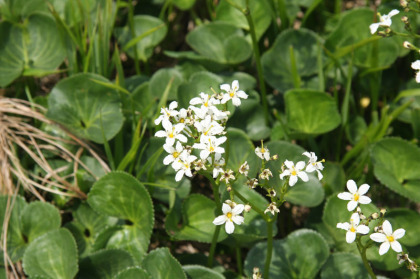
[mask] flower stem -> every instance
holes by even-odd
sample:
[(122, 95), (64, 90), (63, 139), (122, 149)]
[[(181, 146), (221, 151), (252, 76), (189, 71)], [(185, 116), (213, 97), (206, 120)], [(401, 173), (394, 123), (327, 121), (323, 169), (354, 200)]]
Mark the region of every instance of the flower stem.
[(213, 236), (211, 245), (210, 249), (209, 254), (207, 265), (210, 268), (214, 267), (213, 266), (213, 262), (215, 250), (217, 242), (219, 236), (220, 230), (222, 226), (216, 226)]
[(361, 243), (360, 239), (358, 238), (356, 242), (357, 242), (357, 247), (360, 254), (365, 267), (372, 279), (376, 279), (376, 276), (373, 271), (368, 261), (366, 256), (366, 252), (367, 246), (363, 246)]
[(273, 228), (273, 219), (271, 219), (271, 220), (267, 222), (267, 252), (265, 264), (264, 269), (263, 278), (268, 279), (269, 277), (269, 270), (271, 262), (273, 247), (273, 232), (272, 234)]
[(241, 250), (241, 246), (240, 248), (238, 241), (236, 244), (235, 250), (236, 248), (236, 255), (237, 267), (239, 275), (242, 276), (243, 274), (242, 259)]

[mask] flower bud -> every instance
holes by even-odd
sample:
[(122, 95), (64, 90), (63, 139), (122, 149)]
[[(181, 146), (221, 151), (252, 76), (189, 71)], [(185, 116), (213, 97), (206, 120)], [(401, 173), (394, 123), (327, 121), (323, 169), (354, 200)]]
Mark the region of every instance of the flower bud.
[(406, 0), (400, 0), (400, 4), (402, 8), (407, 8), (408, 4)]
[(376, 212), (371, 214), (371, 219), (375, 220), (379, 218), (379, 214)]
[(231, 186), (228, 186), (227, 189), (228, 192), (231, 192), (232, 190)]
[(409, 20), (407, 16), (403, 16), (402, 18), (401, 16), (401, 21), (405, 24), (409, 24)]
[(383, 208), (380, 210), (380, 217), (383, 217), (385, 214), (387, 210)]
[(408, 41), (404, 41), (403, 46), (404, 48), (409, 49), (413, 49), (413, 45), (409, 42)]
[(245, 212), (251, 212), (249, 211), (253, 208), (251, 206), (247, 204), (247, 206), (246, 204), (244, 208)]

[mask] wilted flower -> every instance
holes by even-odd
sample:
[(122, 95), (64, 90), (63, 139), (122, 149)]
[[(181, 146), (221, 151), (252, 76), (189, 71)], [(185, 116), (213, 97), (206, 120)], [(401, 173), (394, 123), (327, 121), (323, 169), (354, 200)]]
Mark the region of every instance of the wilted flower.
[(393, 233), (392, 228), (392, 227), (389, 221), (386, 219), (383, 223), (382, 228), (383, 232), (379, 233), (374, 233), (370, 235), (370, 237), (373, 241), (382, 243), (380, 246), (379, 250), (379, 254), (382, 255), (386, 253), (389, 249), (391, 247), (394, 251), (398, 252), (402, 252), (402, 248), (400, 244), (400, 243), (396, 240), (402, 238), (405, 234), (405, 230), (401, 228), (394, 231)]
[(273, 215), (275, 215), (276, 212), (277, 214), (280, 210), (277, 207), (275, 202), (271, 202), (273, 203), (270, 203), (266, 210), (264, 211), (265, 215), (268, 211), (269, 212)]
[(265, 169), (260, 173), (259, 177), (262, 179), (270, 180), (268, 179), (273, 176), (271, 171), (269, 169)]
[(232, 208), (232, 207), (225, 203), (223, 203), (222, 208), (223, 215), (218, 216), (214, 219), (213, 224), (218, 225), (226, 224), (225, 225), (225, 227), (226, 233), (230, 234), (234, 232), (234, 223), (238, 225), (241, 225), (244, 221), (244, 217), (240, 216), (240, 215), (244, 209), (244, 205), (242, 204), (238, 204)]
[(250, 179), (246, 182), (247, 186), (251, 188), (255, 188), (258, 184), (258, 180), (255, 178), (251, 178), (253, 179)]
[(249, 165), (246, 160), (240, 167), (239, 169), (239, 173), (240, 173), (246, 176), (248, 175), (249, 167)]
[(229, 180), (234, 180), (235, 178), (233, 174), (233, 171), (231, 170), (227, 170), (223, 172), (220, 178), (220, 181), (223, 181), (224, 180), (227, 185), (229, 182)]
[(350, 192), (343, 192), (338, 194), (338, 198), (339, 198), (343, 200), (349, 200), (351, 201), (347, 204), (347, 208), (350, 212), (351, 211), (355, 209), (359, 203), (364, 204), (369, 204), (372, 200), (368, 197), (363, 195), (366, 194), (370, 187), (368, 184), (362, 184), (358, 190), (356, 183), (352, 180), (348, 180), (347, 183), (347, 188)]

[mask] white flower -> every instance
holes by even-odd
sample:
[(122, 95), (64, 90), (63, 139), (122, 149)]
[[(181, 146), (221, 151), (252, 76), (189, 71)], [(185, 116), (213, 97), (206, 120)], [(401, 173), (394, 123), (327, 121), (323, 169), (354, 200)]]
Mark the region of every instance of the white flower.
[(165, 130), (165, 131), (162, 130), (155, 133), (156, 138), (157, 137), (166, 137), (166, 142), (164, 142), (168, 145), (174, 145), (175, 141), (175, 139), (177, 139), (182, 142), (187, 142), (187, 138), (186, 136), (181, 134), (181, 133), (184, 128), (184, 124), (179, 123), (175, 125), (171, 125), (173, 124), (168, 120), (164, 119), (162, 122), (162, 125)]
[(249, 166), (249, 165), (246, 160), (240, 167), (239, 169), (239, 173), (244, 174), (242, 175), (248, 176)]
[(271, 176), (272, 177), (273, 176), (271, 170), (269, 169), (265, 169), (260, 173), (259, 177), (262, 179), (264, 179), (269, 180)]
[[(213, 178), (217, 178), (217, 177), (220, 173), (224, 172), (223, 166), (224, 168), (225, 164), (225, 160), (221, 155), (223, 154), (217, 153), (216, 153), (214, 158), (213, 171)], [(209, 157), (208, 160), (210, 163), (211, 165), (211, 157)]]
[(390, 247), (396, 252), (402, 252), (402, 248), (400, 244), (397, 240), (398, 239), (402, 238), (405, 234), (405, 230), (401, 228), (393, 232), (392, 227), (389, 221), (385, 220), (382, 225), (383, 233), (374, 233), (370, 235), (370, 237), (373, 241), (382, 243), (380, 246), (379, 250), (379, 254), (382, 255), (386, 253), (389, 249)]
[(392, 23), (391, 18), (393, 16), (399, 13), (399, 11), (395, 9), (394, 9), (387, 15), (379, 16), (379, 21), (378, 23), (374, 23), (370, 25), (370, 28), (371, 34), (377, 33), (376, 32), (380, 25), (381, 26), (386, 27), (390, 27)]
[(247, 186), (251, 188), (255, 188), (258, 184), (258, 180), (255, 178), (253, 178), (251, 179), (246, 182)]
[(302, 161), (299, 161), (294, 167), (294, 163), (291, 161), (286, 160), (284, 164), (285, 164), (288, 169), (284, 171), (280, 174), (280, 179), (282, 179), (282, 181), (285, 176), (290, 176), (289, 183), (290, 186), (294, 186), (298, 180), (298, 177), (302, 179), (302, 181), (307, 182), (309, 179), (307, 174), (303, 170), (306, 164)]
[(179, 112), (175, 110), (177, 108), (178, 104), (176, 101), (174, 101), (170, 103), (169, 108), (161, 108), (161, 114), (155, 121), (155, 125), (159, 125), (162, 121), (166, 119), (167, 121), (172, 116), (174, 117), (178, 115)]
[(195, 122), (194, 126), (196, 127), (197, 131), (201, 133), (205, 136), (213, 136), (222, 134), (224, 130), (223, 126), (222, 126), (217, 122), (212, 120), (210, 115), (207, 115), (204, 120), (197, 122)]
[(190, 100), (190, 104), (193, 105), (202, 105), (202, 107), (204, 107), (208, 108), (217, 104), (220, 104), (220, 101), (205, 93), (201, 92), (200, 95), (200, 97), (196, 97)]
[(242, 204), (238, 204), (232, 208), (232, 207), (225, 203), (223, 203), (222, 208), (223, 215), (218, 216), (214, 219), (213, 224), (218, 225), (226, 224), (225, 225), (225, 227), (226, 233), (231, 234), (234, 232), (234, 223), (238, 225), (241, 225), (244, 221), (244, 217), (240, 216), (244, 209), (244, 205)]
[(175, 177), (175, 181), (180, 181), (185, 174), (187, 176), (192, 178), (191, 165), (197, 158), (197, 157), (193, 155), (189, 155), (188, 152), (183, 152), (179, 159), (172, 164), (172, 166), (177, 172), (176, 176)]
[(229, 182), (229, 180), (234, 180), (235, 178), (233, 174), (233, 171), (229, 169), (225, 171), (221, 174), (220, 181), (224, 180), (227, 185)]
[(176, 160), (181, 154), (184, 150), (184, 148), (180, 142), (177, 142), (176, 144), (176, 148), (175, 148), (171, 145), (164, 144), (163, 147), (165, 151), (169, 153), (164, 159), (163, 162), (166, 165), (168, 165)]
[(337, 228), (343, 229), (347, 231), (346, 236), (346, 242), (349, 243), (355, 242), (354, 241), (356, 237), (356, 233), (366, 234), (369, 233), (369, 227), (365, 225), (359, 225), (360, 221), (360, 218), (358, 213), (353, 213), (350, 219), (350, 223), (347, 222), (343, 223), (339, 223), (337, 224)]
[(208, 137), (202, 136), (201, 135), (200, 142), (193, 145), (193, 148), (199, 149), (203, 149), (200, 153), (200, 158), (204, 160), (212, 153), (219, 153), (221, 154), (225, 152), (224, 148), (219, 146), (220, 145), (224, 143), (227, 139), (225, 136), (218, 138), (217, 138), (213, 136)]
[(270, 151), (266, 148), (264, 148), (263, 142), (260, 143), (262, 143), (261, 147), (257, 147), (255, 150), (256, 155), (262, 159), (264, 160), (264, 159), (268, 161), (270, 160)]
[(220, 111), (215, 105), (220, 104), (220, 101), (209, 95), (204, 93), (200, 93), (200, 97), (196, 97), (190, 100), (190, 104), (193, 105), (201, 105), (200, 109), (191, 105), (190, 107), (200, 119), (204, 119), (207, 115), (210, 115), (213, 119), (218, 120), (228, 119), (227, 118), (229, 113)]
[(303, 155), (307, 156), (309, 159), (308, 165), (307, 165), (305, 170), (306, 172), (310, 172), (317, 171), (318, 177), (318, 178), (320, 181), (323, 177), (322, 173), (319, 171), (324, 169), (322, 162), (325, 160), (319, 161), (317, 161), (317, 157), (314, 152), (304, 152)]
[(351, 201), (347, 204), (347, 208), (349, 212), (355, 209), (359, 203), (362, 204), (369, 204), (372, 200), (368, 197), (363, 195), (366, 194), (370, 187), (368, 184), (362, 184), (358, 190), (356, 183), (352, 180), (348, 180), (347, 183), (347, 188), (350, 192), (343, 192), (338, 194), (338, 198), (339, 198), (343, 200), (349, 200)]
[(411, 67), (416, 70), (418, 70), (416, 74), (416, 82), (419, 83), (420, 83), (420, 60), (417, 60), (411, 64)]
[(276, 212), (277, 214), (280, 210), (277, 207), (275, 202), (271, 202), (273, 203), (270, 203), (266, 210), (265, 209), (264, 214), (268, 214), (266, 213), (269, 212), (273, 215), (275, 215)]
[(240, 98), (245, 99), (249, 98), (248, 97), (248, 96), (244, 91), (240, 90), (238, 92), (239, 86), (239, 82), (235, 79), (232, 83), (232, 87), (228, 84), (224, 84), (220, 86), (220, 90), (221, 89), (227, 92), (228, 93), (225, 93), (222, 100), (221, 101), (222, 104), (225, 104), (227, 101), (232, 100), (233, 105), (238, 107), (241, 103), (241, 102)]

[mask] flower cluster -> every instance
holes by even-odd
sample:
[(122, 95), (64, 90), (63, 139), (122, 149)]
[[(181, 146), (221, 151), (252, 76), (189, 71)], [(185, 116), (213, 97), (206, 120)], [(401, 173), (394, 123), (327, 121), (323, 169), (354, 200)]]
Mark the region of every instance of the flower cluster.
[(280, 179), (284, 180), (283, 179), (284, 177), (289, 176), (289, 185), (294, 186), (297, 182), (299, 177), (302, 181), (306, 182), (310, 179), (307, 174), (308, 173), (316, 171), (318, 175), (318, 179), (321, 180), (323, 177), (321, 171), (324, 168), (322, 164), (325, 160), (317, 161), (317, 157), (314, 152), (305, 152), (301, 155), (308, 156), (309, 160), (306, 164), (304, 161), (300, 161), (295, 164), (291, 161), (286, 160), (283, 166), (283, 171), (280, 175)]
[[(193, 175), (192, 170), (204, 169), (211, 168), (214, 178), (225, 172), (224, 168), (225, 160), (222, 155), (225, 151), (221, 144), (226, 143), (225, 128), (225, 124), (229, 116), (229, 112), (224, 105), (225, 110), (220, 108), (230, 100), (236, 107), (241, 104), (241, 98), (245, 99), (249, 96), (243, 91), (239, 90), (239, 84), (236, 79), (231, 85), (225, 84), (219, 86), (224, 93), (210, 95), (201, 92), (199, 96), (190, 100), (190, 106), (186, 109), (182, 108), (177, 110), (179, 104), (175, 101), (171, 102), (168, 108), (161, 108), (161, 114), (155, 121), (156, 125), (162, 124), (163, 129), (155, 133), (155, 136), (165, 138), (164, 150), (168, 153), (163, 162), (166, 165), (171, 165), (176, 172), (175, 180), (180, 181), (184, 175), (190, 177)], [(194, 154), (194, 150), (199, 151), (199, 158)]]
[[(378, 218), (378, 216), (383, 216), (385, 211), (381, 211), (381, 214), (375, 213), (368, 218), (365, 217), (358, 206), (360, 204), (367, 204), (371, 203), (371, 199), (365, 195), (368, 191), (370, 187), (368, 184), (363, 184), (358, 188), (354, 180), (349, 180), (347, 183), (347, 188), (350, 192), (343, 192), (338, 194), (338, 198), (349, 201), (347, 205), (347, 211), (354, 211), (350, 218), (350, 222), (338, 223), (336, 227), (347, 231), (346, 236), (346, 243), (353, 243), (356, 239), (356, 234), (369, 235), (370, 229), (368, 226), (370, 221)], [(402, 252), (402, 248), (400, 244), (397, 240), (403, 237), (405, 233), (405, 230), (401, 228), (393, 231), (390, 223), (388, 220), (384, 220), (381, 226), (375, 228), (375, 232), (370, 235), (370, 239), (381, 244), (379, 250), (380, 255), (387, 253), (390, 247), (395, 251), (399, 253)], [(359, 224), (362, 218), (364, 219), (364, 224)]]

